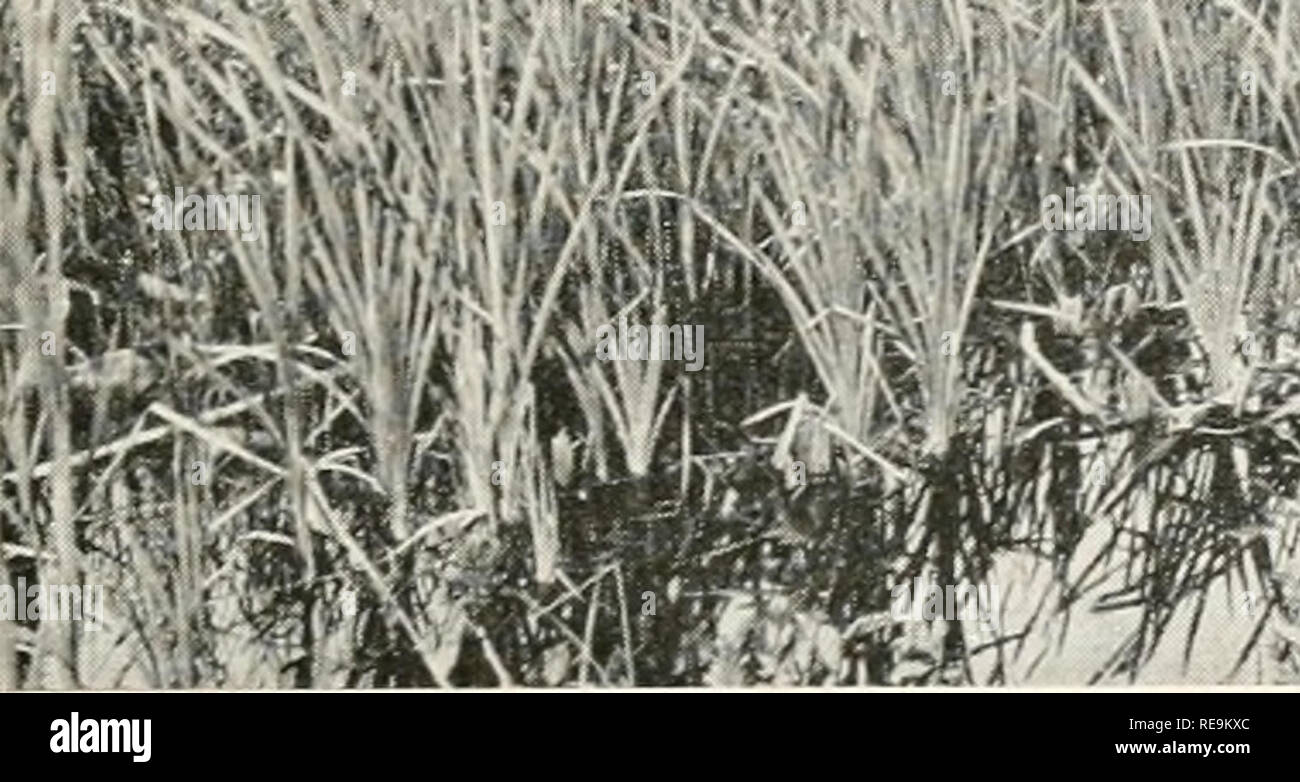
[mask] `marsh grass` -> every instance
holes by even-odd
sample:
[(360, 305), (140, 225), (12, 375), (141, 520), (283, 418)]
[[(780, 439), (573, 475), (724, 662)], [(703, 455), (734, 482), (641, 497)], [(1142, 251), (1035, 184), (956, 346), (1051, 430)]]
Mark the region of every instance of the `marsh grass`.
[[(1294, 304), (1295, 15), (1286, 4), (1111, 3), (1029, 2), (576, 3), (565, 0), (345, 3), (284, 0), (254, 13), (235, 3), (25, 1), (0, 8), (0, 155), (0, 376), (5, 448), (0, 459), (0, 576), (115, 584), (118, 621), (103, 646), (66, 625), (0, 626), (0, 686), (480, 686), (737, 682), (1020, 683), (1037, 664), (1073, 681), (1141, 680), (1166, 664), (1210, 678), (1284, 679), (1295, 658), (1290, 540), (1279, 503), (1296, 495)], [(951, 583), (1001, 578), (1024, 639), (988, 641), (957, 623), (905, 631), (882, 619), (890, 584), (933, 570)], [(1153, 195), (1153, 241), (1041, 232), (1041, 198), (1069, 186)], [(257, 242), (214, 232), (152, 232), (142, 204), (172, 189), (261, 195), (265, 222)], [(707, 323), (704, 371), (687, 375), (673, 362), (598, 362), (595, 330), (625, 314), (632, 323)], [(1214, 611), (1242, 587), (1267, 593), (1266, 608), (1245, 630)], [(742, 389), (731, 388), (729, 343), (750, 342)], [(657, 595), (659, 615), (637, 615), (643, 593)], [(1109, 472), (1099, 487), (1083, 482), (1098, 463)], [(47, 69), (58, 94), (41, 95)]]

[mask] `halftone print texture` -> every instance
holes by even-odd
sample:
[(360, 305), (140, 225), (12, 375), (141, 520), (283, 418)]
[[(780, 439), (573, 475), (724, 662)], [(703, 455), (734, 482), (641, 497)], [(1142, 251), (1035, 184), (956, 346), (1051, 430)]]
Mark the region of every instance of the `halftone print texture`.
[(1300, 19), (1292, 3), (1259, 0), (12, 0), (0, 11), (0, 689), (767, 686), (1004, 686), (1300, 683), (1300, 186)]

